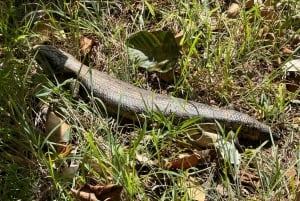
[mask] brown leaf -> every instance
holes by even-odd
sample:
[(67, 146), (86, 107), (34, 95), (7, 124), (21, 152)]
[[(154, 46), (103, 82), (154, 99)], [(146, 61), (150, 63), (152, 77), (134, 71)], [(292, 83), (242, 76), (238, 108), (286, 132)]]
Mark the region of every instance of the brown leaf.
[(37, 23), (35, 23), (32, 29), (34, 32), (39, 34), (39, 43), (47, 42), (48, 41), (53, 40), (53, 38), (58, 41), (63, 41), (66, 39), (66, 35), (64, 31), (65, 30), (58, 30), (54, 28), (51, 26), (51, 22), (48, 20), (43, 20), (41, 21), (37, 21)]
[(295, 35), (292, 40), (291, 43), (292, 46), (296, 46), (300, 45), (300, 35), (298, 34), (299, 35)]
[(270, 30), (269, 26), (265, 25), (259, 30), (259, 32), (258, 36), (260, 37), (264, 37), (268, 34)]
[(218, 159), (219, 154), (217, 150), (215, 149), (205, 149), (207, 150), (195, 151), (194, 152), (194, 153), (197, 157), (199, 161), (199, 164), (204, 164), (209, 163), (216, 159), (217, 157)]
[(121, 196), (122, 186), (113, 184), (109, 184), (104, 186), (100, 185), (99, 184), (95, 185), (86, 184), (84, 187), (79, 190), (77, 190), (71, 189), (71, 194), (77, 199), (81, 201), (87, 201), (85, 200), (94, 201), (99, 201), (97, 200), (104, 201), (117, 201), (121, 200)]
[(218, 184), (216, 188), (216, 190), (221, 196), (226, 197), (228, 196), (228, 192), (224, 185), (222, 184)]
[(282, 48), (282, 50), (283, 54), (288, 55), (292, 54), (294, 52), (292, 50), (286, 47)]
[(213, 132), (208, 132), (203, 130), (201, 135), (197, 138), (196, 139), (196, 135), (191, 138), (194, 140), (190, 142), (204, 148), (210, 148), (214, 146), (214, 142), (215, 144), (221, 137), (221, 136)]
[(288, 179), (294, 178), (297, 174), (297, 170), (294, 168), (289, 169), (285, 174), (285, 177)]
[(245, 6), (248, 10), (249, 9), (253, 7), (255, 5), (259, 5), (263, 4), (262, 0), (248, 0), (247, 2), (246, 0)]
[(93, 186), (93, 185), (88, 184), (86, 185), (90, 191), (94, 193), (99, 200), (105, 200), (107, 201), (112, 200), (114, 201), (121, 200), (121, 192), (123, 187), (119, 185), (113, 184), (109, 184), (104, 186), (98, 185)]
[(205, 194), (205, 190), (199, 185), (192, 182), (188, 182), (187, 185), (189, 186), (187, 190), (187, 192), (189, 196), (190, 199), (196, 201), (204, 201), (206, 196)]
[(285, 174), (286, 179), (289, 181), (289, 184), (291, 188), (295, 188), (294, 187), (299, 185), (300, 184), (299, 179), (297, 174), (297, 170), (296, 168), (292, 168), (288, 170)]
[(229, 18), (233, 18), (237, 16), (240, 12), (241, 7), (240, 6), (238, 3), (232, 3), (228, 9), (227, 13), (227, 17)]
[(254, 191), (256, 189), (260, 186), (260, 181), (259, 177), (255, 174), (254, 173), (241, 169), (243, 170), (239, 170), (238, 174), (240, 178), (241, 182), (243, 185), (248, 187), (248, 190)]
[(69, 142), (69, 135), (71, 127), (67, 124), (59, 117), (53, 112), (49, 112), (47, 116), (47, 119), (45, 125), (45, 132), (48, 134), (52, 133), (50, 137), (50, 140), (57, 143), (65, 143)]
[(297, 189), (295, 200), (296, 201), (300, 201), (300, 184)]
[(158, 166), (157, 161), (154, 161), (149, 158), (151, 157), (149, 157), (145, 154), (141, 154), (137, 153), (135, 158), (136, 158), (137, 161), (144, 165), (151, 166)]
[(63, 158), (64, 157), (68, 156), (72, 149), (72, 144), (70, 144), (65, 147), (63, 147), (59, 154), (59, 157)]
[(76, 200), (83, 201), (99, 201), (96, 197), (94, 193), (82, 191), (80, 190), (71, 189), (70, 192), (71, 190), (71, 194)]
[(93, 39), (91, 39), (85, 36), (84, 36), (80, 38), (80, 47), (81, 47), (80, 51), (82, 55), (86, 55), (91, 49), (94, 43)]
[(175, 161), (167, 163), (166, 166), (169, 169), (187, 169), (191, 167), (193, 167), (200, 164), (204, 164), (212, 161), (213, 158), (216, 158), (217, 154), (217, 151), (214, 149), (209, 149), (211, 150), (194, 151), (194, 153), (192, 154), (186, 154), (182, 156), (179, 156), (179, 159)]
[(175, 38), (177, 45), (180, 45), (180, 42), (183, 37), (184, 33), (184, 30), (182, 30), (176, 34), (175, 37)]
[(264, 7), (260, 9), (261, 16), (264, 17), (265, 20), (269, 20), (274, 22), (278, 20), (279, 16), (278, 18), (278, 13), (276, 13), (272, 7)]
[(194, 154), (190, 154), (192, 155), (188, 155), (178, 159), (178, 160), (171, 162), (167, 163), (167, 165), (166, 165), (168, 169), (187, 169), (191, 167), (193, 167), (197, 165), (198, 165), (199, 160), (198, 159), (196, 155)]
[(259, 177), (256, 175), (250, 172), (248, 172), (244, 170), (240, 170), (239, 173), (240, 178), (241, 182), (248, 183), (252, 181), (259, 181)]

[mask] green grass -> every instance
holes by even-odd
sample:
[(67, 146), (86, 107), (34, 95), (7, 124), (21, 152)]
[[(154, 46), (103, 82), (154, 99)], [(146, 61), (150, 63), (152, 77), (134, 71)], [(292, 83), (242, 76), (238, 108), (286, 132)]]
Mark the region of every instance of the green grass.
[[(299, 56), (299, 51), (292, 56), (285, 56), (280, 49), (290, 45), (292, 49), (296, 49), (292, 43), (292, 36), (299, 34), (299, 20), (295, 17), (300, 11), (298, 0), (280, 1), (276, 8), (278, 19), (268, 20), (260, 13), (259, 5), (248, 9), (242, 8), (238, 18), (230, 19), (226, 17), (227, 6), (216, 0), (201, 4), (196, 1), (126, 1), (119, 3), (112, 1), (50, 1), (9, 1), (0, 1), (0, 183), (0, 200), (73, 200), (68, 191), (72, 188), (77, 189), (94, 180), (103, 184), (117, 184), (123, 186), (122, 200), (192, 200), (188, 192), (190, 181), (206, 191), (206, 200), (289, 200), (294, 199), (297, 191), (297, 183), (285, 176), (286, 172), (297, 170), (295, 177), (299, 175), (300, 156), (299, 137), (299, 105), (290, 102), (299, 99), (299, 90), (294, 93), (286, 91), (283, 71), (277, 61), (279, 57), (283, 61)], [(237, 168), (224, 161), (216, 160), (185, 170), (170, 170), (165, 167), (166, 163), (176, 159), (178, 155), (192, 149), (191, 147), (181, 147), (176, 143), (180, 135), (189, 130), (193, 120), (176, 124), (171, 117), (165, 117), (159, 114), (148, 114), (151, 118), (144, 122), (124, 124), (119, 116), (106, 115), (104, 104), (96, 97), (73, 98), (68, 86), (71, 80), (63, 81), (60, 76), (47, 75), (34, 61), (34, 54), (31, 49), (35, 44), (46, 43), (63, 49), (79, 58), (80, 38), (86, 35), (97, 39), (95, 47), (85, 59), (86, 63), (130, 83), (143, 88), (171, 94), (175, 96), (224, 107), (233, 106), (271, 126), (275, 131), (285, 133), (281, 139), (270, 147), (262, 147), (242, 153), (242, 162), (239, 168), (258, 177), (252, 184), (258, 184), (254, 187), (244, 183), (242, 176), (237, 176)], [(129, 61), (124, 41), (131, 34), (141, 30), (167, 30), (177, 33), (184, 29), (184, 34), (181, 40), (182, 48), (182, 55), (175, 70), (174, 82), (158, 84), (154, 76), (139, 69)], [(77, 150), (75, 154), (59, 158), (52, 141), (45, 140), (42, 123), (35, 125), (38, 101), (46, 102), (53, 107), (72, 128), (71, 136)], [(80, 165), (78, 171), (69, 175), (60, 172), (72, 160), (76, 160)], [(149, 161), (138, 161), (137, 155), (144, 155)], [(268, 33), (261, 33), (264, 27), (268, 28)]]

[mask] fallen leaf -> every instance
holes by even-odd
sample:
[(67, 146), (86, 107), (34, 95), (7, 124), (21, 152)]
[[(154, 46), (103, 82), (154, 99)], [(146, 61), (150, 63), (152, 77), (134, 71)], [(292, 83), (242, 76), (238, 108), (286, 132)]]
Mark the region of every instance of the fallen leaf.
[(285, 78), (287, 82), (286, 85), (287, 90), (293, 92), (297, 91), (299, 89), (300, 83), (300, 59), (295, 59), (286, 63), (282, 68), (284, 70), (285, 74)]
[(265, 6), (274, 6), (276, 3), (276, 1), (272, 0), (265, 0), (264, 3)]
[(91, 191), (95, 193), (96, 197), (100, 200), (115, 200), (113, 201), (121, 200), (121, 192), (123, 188), (122, 186), (113, 184), (109, 184), (104, 186), (98, 185), (92, 186), (94, 185), (87, 184), (88, 187)]
[(260, 9), (260, 13), (263, 18), (264, 16), (264, 20), (269, 20), (274, 22), (278, 21), (278, 13), (276, 13), (276, 11), (272, 8), (274, 7), (264, 7)]
[(233, 18), (237, 16), (240, 12), (241, 7), (240, 6), (238, 3), (232, 3), (228, 9), (227, 13), (227, 17), (229, 18)]
[(193, 182), (189, 182), (189, 186), (187, 190), (187, 192), (189, 196), (190, 199), (194, 201), (204, 201), (206, 196), (205, 193), (205, 191), (200, 185), (192, 183)]
[(296, 34), (298, 35), (293, 36), (293, 38), (291, 42), (291, 45), (295, 46), (299, 46), (300, 44), (300, 34)]
[(297, 169), (296, 168), (292, 168), (288, 170), (287, 170), (285, 174), (285, 176), (288, 181), (290, 188), (292, 189), (296, 188), (300, 184), (297, 172)]
[(70, 138), (70, 136), (71, 126), (66, 123), (59, 117), (53, 112), (52, 111), (48, 113), (47, 118), (45, 125), (45, 133), (52, 136), (49, 137), (51, 141), (58, 143), (65, 143), (69, 142)]
[(282, 68), (286, 71), (300, 72), (300, 59), (293, 59), (295, 60), (288, 61)]
[(166, 166), (169, 169), (186, 169), (197, 166), (197, 165), (204, 164), (208, 163), (212, 161), (217, 157), (217, 153), (215, 149), (207, 149), (209, 150), (195, 151), (191, 154), (185, 154), (179, 155), (178, 160), (171, 162), (167, 163)]
[(69, 165), (70, 166), (65, 167), (60, 170), (61, 174), (65, 177), (70, 175), (72, 178), (74, 175), (78, 170), (80, 166), (80, 163), (73, 159)]
[(146, 154), (138, 154), (137, 152), (136, 156), (136, 160), (142, 164), (144, 165), (151, 166), (157, 166), (158, 164), (154, 161), (149, 158)]
[(300, 201), (300, 184), (297, 189), (295, 200), (296, 201)]
[(90, 50), (92, 47), (94, 43), (93, 39), (91, 39), (85, 36), (84, 36), (80, 38), (80, 51), (82, 55), (86, 55)]
[(257, 175), (252, 173), (248, 171), (243, 170), (239, 170), (238, 174), (240, 178), (241, 183), (244, 185), (248, 185), (254, 188), (258, 187), (260, 179)]
[(182, 157), (175, 161), (167, 163), (167, 165), (166, 165), (168, 169), (187, 169), (191, 167), (193, 167), (197, 165), (198, 165), (199, 160), (197, 156), (194, 154), (189, 154), (191, 155), (187, 155), (183, 157)]
[(70, 192), (71, 190), (71, 195), (75, 198), (80, 201), (99, 201), (96, 197), (94, 193), (86, 192), (79, 190), (71, 189)]
[(202, 131), (202, 135), (199, 138), (195, 139), (194, 139), (193, 143), (198, 145), (199, 146), (205, 148), (209, 148), (213, 146), (215, 142), (216, 143), (221, 137), (221, 136), (217, 134), (212, 132)]
[(218, 184), (216, 188), (216, 190), (221, 196), (226, 197), (228, 196), (228, 192), (226, 188), (225, 188), (223, 184)]
[(293, 168), (289, 169), (289, 170), (285, 172), (285, 176), (289, 181), (292, 177), (293, 179), (297, 174), (297, 170), (294, 168)]
[(55, 38), (56, 41), (63, 41), (67, 38), (65, 33), (64, 30), (58, 30), (54, 28), (54, 27), (50, 25), (52, 23), (47, 19), (42, 21), (37, 21), (34, 25), (32, 29), (35, 33), (39, 34), (38, 41), (39, 39), (39, 43), (41, 43), (49, 41), (54, 38)]
[(300, 126), (300, 117), (294, 117), (292, 120), (294, 124), (299, 124)]
[(199, 164), (205, 164), (209, 163), (213, 161), (219, 157), (219, 154), (217, 150), (215, 149), (208, 149), (204, 150), (200, 150), (202, 151), (196, 150), (194, 150), (194, 153), (197, 157), (199, 161)]
[(231, 164), (240, 165), (241, 161), (241, 157), (239, 153), (234, 144), (229, 142), (222, 139), (214, 143), (216, 149), (218, 149), (220, 153), (222, 158), (225, 160), (230, 162)]
[(177, 44), (180, 45), (180, 42), (183, 37), (184, 33), (184, 30), (182, 30), (179, 32), (174, 36)]
[(286, 47), (282, 48), (282, 50), (283, 54), (288, 55), (292, 54), (294, 52), (292, 50)]
[(122, 186), (113, 184), (109, 184), (104, 186), (100, 185), (99, 184), (95, 185), (86, 184), (83, 188), (79, 189), (80, 190), (71, 189), (71, 195), (77, 199), (81, 201), (91, 200), (94, 201), (98, 200), (103, 201), (117, 201), (121, 200), (121, 196)]
[(262, 5), (263, 4), (262, 0), (248, 0), (247, 2), (246, 0), (245, 6), (248, 10), (249, 9), (253, 7), (255, 5)]
[(72, 149), (72, 144), (70, 144), (66, 146), (62, 148), (62, 149), (59, 154), (59, 157), (63, 158), (64, 157), (68, 156)]

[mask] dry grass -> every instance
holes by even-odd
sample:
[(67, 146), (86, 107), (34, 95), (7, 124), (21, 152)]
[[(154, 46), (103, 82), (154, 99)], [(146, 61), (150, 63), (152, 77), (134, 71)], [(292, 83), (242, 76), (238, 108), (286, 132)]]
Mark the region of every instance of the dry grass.
[[(222, 1), (200, 2), (194, 1), (146, 1), (125, 1), (53, 1), (49, 3), (41, 1), (10, 1), (6, 3), (0, 1), (0, 127), (0, 200), (73, 200), (69, 193), (70, 188), (80, 188), (84, 183), (96, 180), (101, 184), (115, 183), (123, 186), (122, 200), (192, 200), (188, 190), (188, 184), (191, 180), (206, 192), (206, 200), (291, 200), (295, 198), (299, 180), (299, 90), (293, 93), (285, 88), (284, 72), (281, 67), (284, 62), (299, 55), (299, 43), (294, 42), (295, 36), (299, 35), (299, 6), (297, 0), (283, 1), (269, 7), (272, 11), (263, 16), (258, 5), (247, 9), (242, 7), (240, 14), (235, 18), (229, 18), (225, 15), (229, 6)], [(222, 107), (234, 108), (246, 113), (271, 126), (282, 138), (270, 146), (247, 150), (242, 155), (242, 163), (240, 167), (231, 166), (227, 163), (216, 159), (186, 170), (170, 170), (165, 168), (165, 162), (177, 159), (180, 152), (185, 152), (187, 148), (178, 148), (174, 143), (174, 139), (186, 129), (173, 123), (170, 117), (155, 116), (156, 123), (135, 124), (120, 122), (118, 117), (103, 113), (101, 101), (82, 97), (73, 98), (64, 77), (56, 79), (48, 75), (35, 64), (32, 46), (41, 43), (50, 44), (67, 51), (85, 63), (118, 78), (143, 88)], [(182, 45), (182, 55), (175, 70), (175, 79), (170, 82), (163, 81), (158, 74), (145, 72), (129, 61), (125, 41), (129, 35), (140, 30), (171, 30), (176, 34), (183, 30)], [(53, 106), (72, 127), (72, 142), (78, 147), (75, 156), (60, 158), (49, 142), (43, 140), (39, 136), (43, 135), (43, 126), (35, 124), (37, 104), (40, 100)], [(70, 177), (59, 172), (55, 166), (69, 163), (70, 159), (75, 159), (81, 163), (79, 170)], [(94, 40), (93, 48), (84, 58), (80, 53), (80, 40), (83, 36)], [(145, 155), (154, 165), (137, 160), (137, 155)], [(288, 55), (281, 50), (286, 47), (297, 51)], [(149, 5), (154, 9), (155, 17), (151, 11)], [(242, 170), (239, 175), (235, 168)]]

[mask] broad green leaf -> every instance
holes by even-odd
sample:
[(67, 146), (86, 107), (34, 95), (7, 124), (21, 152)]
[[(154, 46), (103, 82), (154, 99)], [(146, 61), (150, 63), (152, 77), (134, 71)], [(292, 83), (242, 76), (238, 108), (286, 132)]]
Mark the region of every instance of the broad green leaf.
[(177, 44), (173, 33), (169, 31), (157, 31), (151, 32), (145, 31), (141, 31), (129, 37), (126, 42), (130, 59), (134, 62), (138, 62), (138, 66), (145, 68), (149, 71), (167, 72), (168, 71), (175, 67), (175, 65), (180, 54), (180, 50)]

